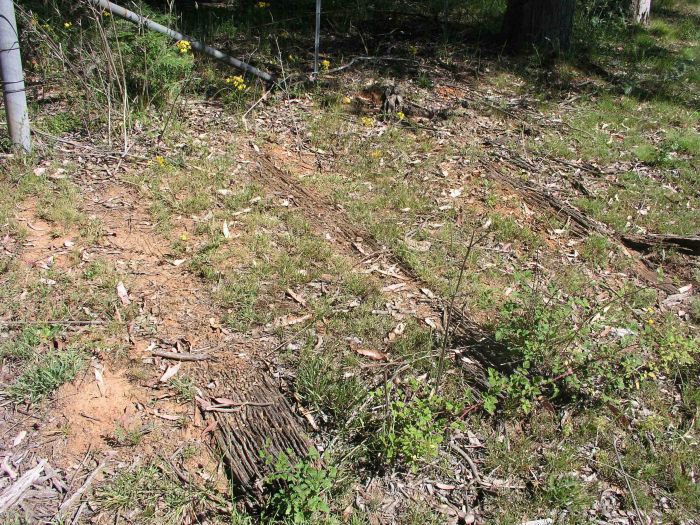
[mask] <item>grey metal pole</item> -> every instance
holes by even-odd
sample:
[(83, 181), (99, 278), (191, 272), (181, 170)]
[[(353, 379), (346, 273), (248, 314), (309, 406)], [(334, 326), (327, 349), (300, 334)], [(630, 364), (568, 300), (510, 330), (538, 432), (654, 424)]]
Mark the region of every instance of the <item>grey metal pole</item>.
[(0, 78), (3, 88), (3, 95), (9, 132), (12, 143), (21, 147), (27, 152), (31, 152), (31, 139), (25, 87), (14, 7), (13, 0), (0, 0)]
[(319, 58), (320, 38), (321, 7), (321, 0), (316, 0), (315, 32), (314, 64), (314, 76), (318, 75)]
[(168, 36), (176, 40), (186, 40), (190, 42), (192, 49), (202, 52), (230, 65), (247, 72), (260, 78), (269, 83), (274, 83), (274, 77), (268, 73), (260, 70), (251, 65), (225, 54), (219, 50), (206, 45), (200, 42), (193, 40), (179, 32), (157, 23), (134, 12), (106, 0), (87, 0), (89, 3), (107, 10), (112, 13), (128, 20), (138, 25), (142, 25), (152, 30)]

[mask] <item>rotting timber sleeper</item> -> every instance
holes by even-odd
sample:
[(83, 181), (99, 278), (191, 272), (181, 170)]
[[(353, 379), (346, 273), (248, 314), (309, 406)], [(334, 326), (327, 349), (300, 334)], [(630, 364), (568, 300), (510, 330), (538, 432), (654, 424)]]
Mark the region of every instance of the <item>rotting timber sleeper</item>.
[(262, 372), (257, 382), (249, 389), (244, 400), (234, 393), (230, 395), (237, 409), (225, 411), (205, 411), (205, 417), (216, 422), (214, 435), (236, 490), (242, 494), (257, 499), (261, 496), (262, 481), (268, 473), (269, 467), (260, 455), (263, 451), (275, 457), (283, 452), (296, 457), (305, 457), (313, 445), (296, 419), (292, 407), (270, 377)]

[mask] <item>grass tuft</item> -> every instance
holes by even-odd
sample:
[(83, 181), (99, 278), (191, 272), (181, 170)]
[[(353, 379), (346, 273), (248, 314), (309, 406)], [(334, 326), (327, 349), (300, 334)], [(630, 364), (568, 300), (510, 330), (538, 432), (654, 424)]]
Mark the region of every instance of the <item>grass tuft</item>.
[(76, 375), (85, 365), (86, 356), (82, 351), (75, 349), (66, 349), (41, 356), (24, 370), (13, 384), (6, 390), (10, 397), (17, 401), (26, 401), (32, 403), (37, 403), (54, 392), (62, 385), (74, 379)]

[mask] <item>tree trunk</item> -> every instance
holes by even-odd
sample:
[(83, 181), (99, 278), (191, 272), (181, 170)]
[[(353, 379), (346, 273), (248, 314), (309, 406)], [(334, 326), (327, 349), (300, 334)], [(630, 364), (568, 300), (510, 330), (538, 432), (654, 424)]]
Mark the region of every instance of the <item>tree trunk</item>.
[(575, 0), (508, 0), (507, 10), (503, 22), (503, 34), (509, 47), (516, 48), (526, 45), (535, 45), (556, 53), (569, 48), (573, 23), (573, 18), (575, 7)]
[(649, 17), (651, 8), (651, 0), (631, 0), (631, 14), (633, 22), (638, 24), (647, 25)]

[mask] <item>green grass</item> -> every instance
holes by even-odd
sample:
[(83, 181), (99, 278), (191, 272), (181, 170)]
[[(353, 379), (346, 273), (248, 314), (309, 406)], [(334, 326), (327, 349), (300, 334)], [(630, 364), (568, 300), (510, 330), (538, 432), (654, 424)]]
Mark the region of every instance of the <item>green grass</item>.
[(128, 469), (120, 471), (97, 490), (95, 499), (98, 507), (112, 513), (129, 513), (145, 524), (172, 525), (180, 524), (195, 516), (208, 515), (214, 517), (220, 514), (212, 508), (210, 497), (214, 492), (211, 488), (182, 483), (163, 463), (155, 461), (144, 464), (136, 465)]
[(11, 360), (21, 362), (25, 362), (29, 360), (42, 345), (51, 339), (58, 330), (56, 327), (43, 326), (39, 325), (26, 327), (14, 338), (0, 344), (0, 360)]
[(83, 126), (83, 123), (79, 116), (72, 112), (60, 112), (43, 119), (41, 124), (46, 130), (48, 132), (55, 135), (60, 135), (67, 132), (72, 132), (81, 130)]
[[(607, 15), (586, 33), (592, 42), (547, 70), (544, 58), (481, 57), (450, 39), (464, 33), (448, 26), (431, 45), (399, 41), (397, 53), (420, 57), (409, 97), (435, 99), (445, 85), (439, 69), (425, 67), (435, 55), (459, 71), (466, 57), (478, 56), (472, 88), (495, 100), (470, 106), (479, 119), (466, 122), (462, 115), (413, 127), (390, 120), (365, 124), (341, 99), (362, 85), (320, 83), (308, 93), (304, 85), (292, 88), (302, 101), (308, 94), (317, 106), (301, 112), (299, 136), (321, 151), (322, 168), (299, 178), (347, 214), (358, 230), (386, 249), (376, 263), (390, 265), (395, 257), (443, 299), (451, 295), (473, 230), (486, 235), (470, 253), (456, 303), (493, 333), (509, 354), (507, 366), (495, 365), (487, 388), (478, 389), (468, 360), (481, 358), (457, 338), (451, 340), (443, 383), (433, 385), (441, 335), (410, 314), (384, 315), (398, 305), (355, 258), (341, 255), (306, 221), (302, 211), (280, 205), (277, 193), (249, 181), (245, 150), (211, 144), (187, 124), (176, 105), (160, 162), (154, 149), (149, 167), (126, 177), (149, 202), (152, 219), (189, 270), (204, 281), (228, 329), (251, 336), (273, 319), (312, 314), (305, 324), (276, 329), (283, 363), (292, 370), (294, 397), (320, 427), (322, 440), (333, 444), (322, 462), (271, 460), (270, 499), (262, 505), (271, 523), (370, 524), (382, 513), (381, 495), (364, 494), (366, 511), (354, 510), (355, 486), (386, 474), (403, 482), (407, 472), (457, 485), (445, 441), (480, 439), (481, 445), (469, 449), (483, 476), (522, 488), (479, 491), (479, 512), (488, 523), (519, 523), (552, 515), (558, 523), (586, 523), (602, 490), (619, 486), (624, 511), (634, 508), (626, 481), (643, 511), (659, 508), (659, 497), (668, 498), (661, 520), (679, 523), (697, 514), (700, 497), (692, 473), (700, 471), (696, 452), (699, 412), (697, 327), (656, 310), (663, 293), (638, 288), (614, 239), (594, 234), (582, 240), (549, 233), (566, 225), (535, 209), (530, 215), (517, 197), (477, 172), (490, 159), (481, 134), (518, 137), (516, 146), (535, 161), (544, 156), (595, 163), (605, 175), (580, 174), (593, 195), (583, 196), (564, 186), (562, 196), (620, 232), (694, 233), (700, 221), (698, 195), (697, 27), (681, 16), (684, 8), (658, 4), (649, 28), (625, 28)], [(122, 276), (104, 260), (81, 264), (76, 272), (47, 271), (55, 287), (38, 282), (39, 273), (11, 261), (0, 267), (0, 315), (9, 319), (82, 318), (85, 309), (106, 320), (118, 313), (129, 321), (139, 312), (119, 306), (113, 287)], [(231, 516), (211, 506), (212, 487), (194, 487), (175, 477), (166, 464), (154, 459), (119, 471), (96, 491), (97, 508), (141, 523), (224, 522), (251, 524), (259, 520), (236, 510)], [(67, 163), (64, 181), (33, 176), (31, 163), (13, 166), (0, 180), (0, 239), (7, 232), (21, 240), (21, 227), (12, 221), (16, 200), (34, 197), (44, 218), (59, 227), (77, 229), (83, 242), (94, 245), (103, 234), (101, 226), (82, 216), (80, 191), (69, 180), (77, 168)], [(4, 363), (15, 368), (25, 391), (14, 399), (46, 396), (72, 373), (61, 353), (41, 354), (49, 336), (40, 330), (17, 333), (0, 351)], [(163, 92), (149, 79), (135, 76), (140, 100), (170, 100), (193, 65), (156, 38), (138, 37), (130, 49), (164, 52), (153, 60)], [(213, 91), (227, 88), (221, 72), (206, 62), (196, 76), (197, 87), (236, 111), (253, 101), (252, 89), (242, 97)], [(226, 25), (232, 45), (254, 34), (270, 13), (245, 5), (244, 17)], [(398, 502), (394, 519), (407, 524), (444, 523), (433, 505)], [(531, 97), (545, 117), (537, 126), (503, 114), (513, 96)], [(487, 13), (491, 24), (503, 2), (490, 5), (452, 6), (455, 22)], [(299, 52), (293, 28), (274, 21), (266, 31), (280, 36), (283, 57)], [(181, 403), (193, 402), (194, 380), (179, 376), (166, 385)], [(116, 428), (113, 443), (138, 451), (143, 429)], [(161, 128), (158, 114), (144, 110), (136, 115), (146, 136)], [(61, 113), (43, 122), (56, 133), (71, 131), (74, 123)], [(275, 51), (266, 37), (255, 52), (258, 60), (278, 63)], [(406, 74), (391, 64), (380, 70), (356, 70), (366, 78)], [(357, 354), (358, 346), (382, 351), (388, 360), (377, 362)], [(130, 370), (131, 379), (146, 384), (152, 375), (142, 364)], [(258, 128), (252, 142), (278, 141), (277, 134)], [(88, 335), (102, 348), (109, 333), (97, 329)], [(399, 321), (406, 325), (402, 336), (391, 342), (388, 337)], [(306, 298), (306, 307), (289, 298), (287, 288)], [(697, 301), (687, 308), (697, 324), (700, 314)], [(548, 163), (530, 177), (548, 178)], [(513, 108), (526, 121), (540, 116)], [(447, 197), (459, 185), (463, 197)], [(305, 56), (288, 60), (303, 67)], [(223, 236), (224, 220), (232, 236)]]
[(325, 352), (320, 355), (309, 348), (305, 348), (295, 366), (297, 371), (295, 386), (305, 405), (320, 414), (329, 418), (326, 424), (331, 425), (344, 431), (350, 430), (347, 423), (347, 416), (360, 406), (368, 394), (366, 387), (358, 377), (344, 377), (342, 367), (332, 359), (331, 352)]
[(581, 248), (581, 256), (586, 260), (598, 267), (606, 268), (608, 264), (609, 255), (612, 249), (610, 240), (606, 237), (598, 234), (592, 234), (585, 240)]
[(117, 424), (112, 435), (108, 440), (113, 446), (120, 447), (134, 447), (138, 446), (144, 436), (149, 430), (148, 428), (137, 427), (133, 428), (127, 428)]
[(35, 361), (27, 365), (16, 380), (7, 388), (7, 394), (16, 401), (20, 402), (25, 401), (31, 403), (36, 403), (51, 395), (62, 385), (73, 380), (81, 369), (85, 366), (86, 356), (83, 351), (75, 349), (67, 349), (52, 352), (38, 357)]
[(700, 220), (697, 189), (700, 169), (700, 140), (696, 131), (700, 122), (700, 51), (700, 32), (693, 17), (697, 17), (697, 9), (688, 2), (667, 2), (655, 10), (648, 28), (625, 25), (620, 21), (599, 19), (593, 3), (584, 6), (583, 11), (591, 10), (586, 26), (580, 29), (587, 37), (573, 55), (573, 76), (579, 79), (597, 79), (595, 88), (580, 93), (581, 99), (563, 115), (568, 128), (566, 132), (545, 133), (543, 139), (535, 138), (530, 145), (535, 153), (575, 160), (580, 159), (601, 166), (619, 166), (611, 184), (595, 195), (578, 199), (576, 204), (595, 217), (622, 232), (635, 232), (639, 227), (655, 233), (692, 234)]

